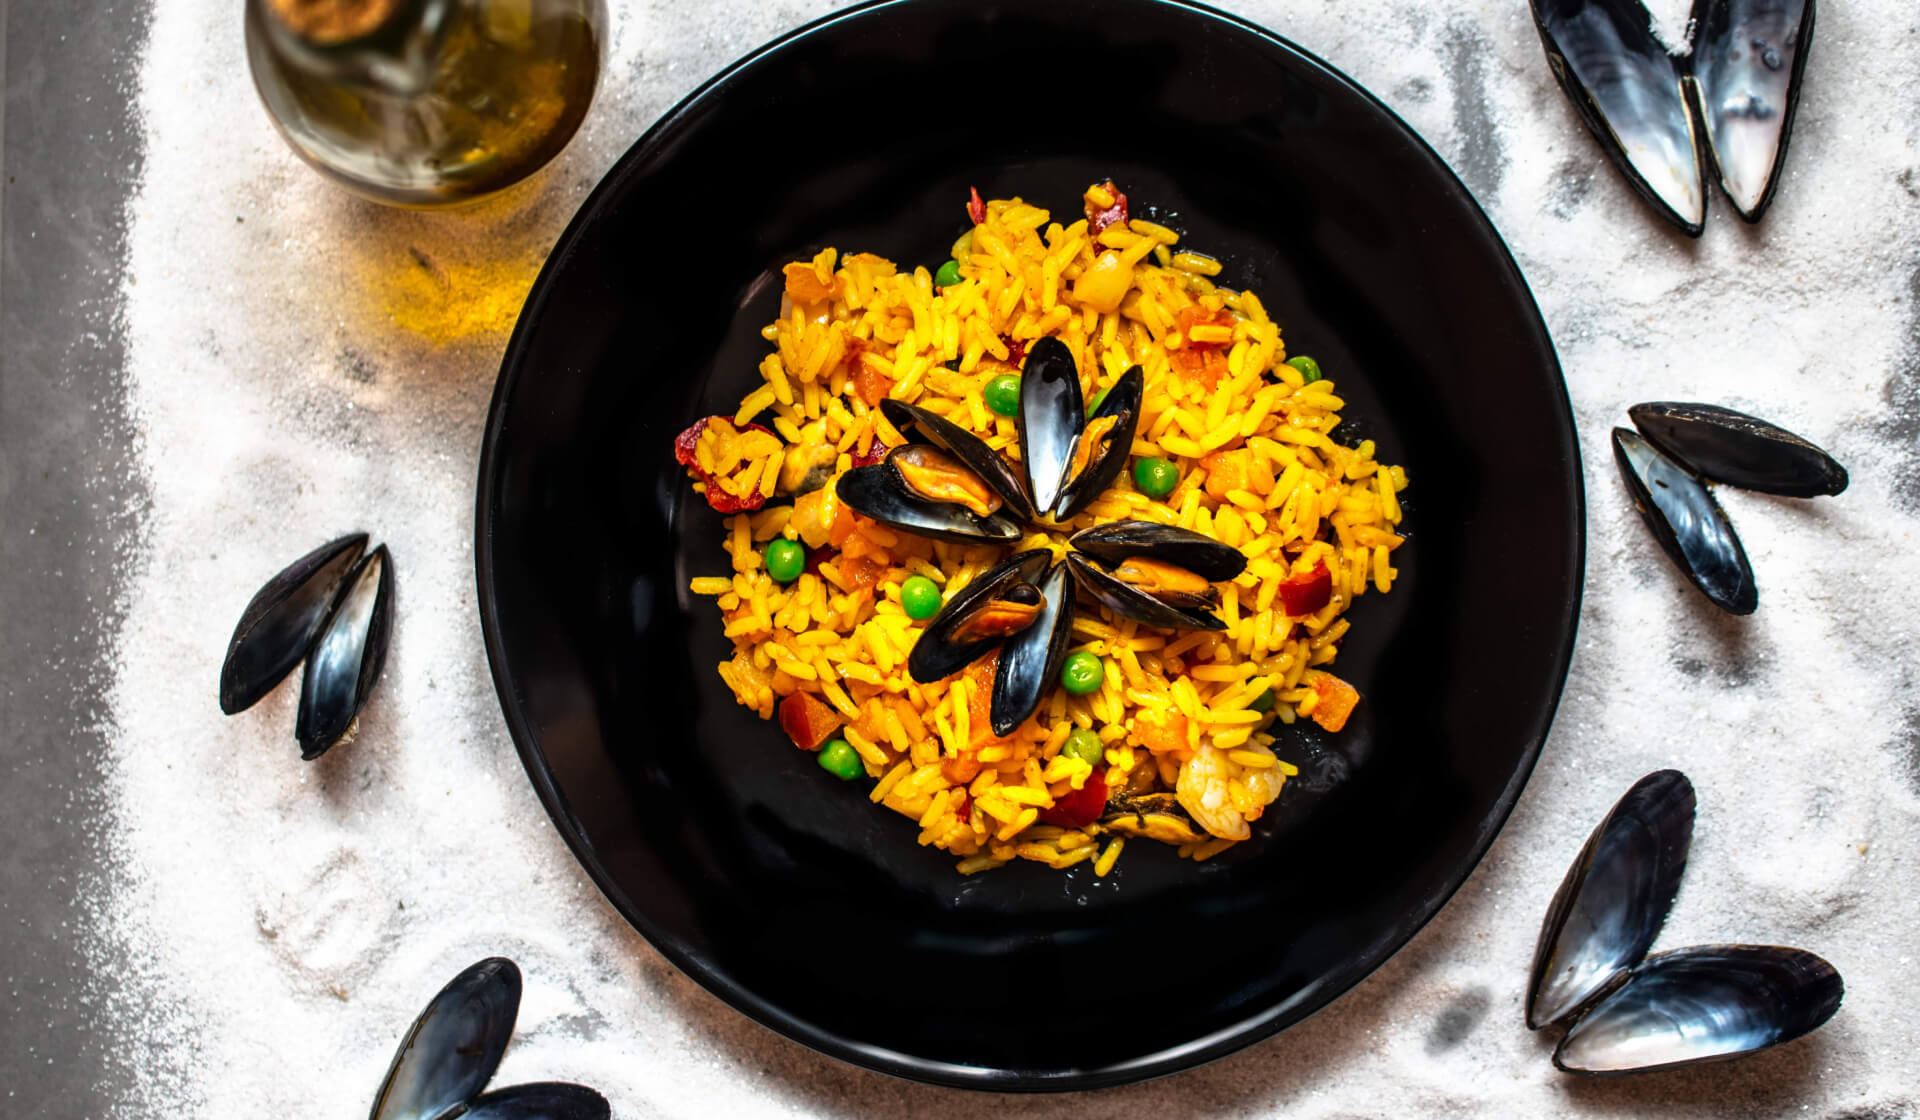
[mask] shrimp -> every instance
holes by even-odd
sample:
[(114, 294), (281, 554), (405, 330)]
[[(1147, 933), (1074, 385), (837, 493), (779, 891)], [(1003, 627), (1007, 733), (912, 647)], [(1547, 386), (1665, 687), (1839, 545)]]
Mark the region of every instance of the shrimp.
[[(1250, 837), (1249, 821), (1256, 818), (1279, 796), (1285, 777), (1277, 768), (1248, 768), (1234, 761), (1218, 748), (1209, 745), (1200, 747), (1180, 768), (1176, 788), (1178, 801), (1193, 819), (1215, 837), (1238, 841)], [(1268, 753), (1264, 747), (1249, 746), (1240, 748)]]

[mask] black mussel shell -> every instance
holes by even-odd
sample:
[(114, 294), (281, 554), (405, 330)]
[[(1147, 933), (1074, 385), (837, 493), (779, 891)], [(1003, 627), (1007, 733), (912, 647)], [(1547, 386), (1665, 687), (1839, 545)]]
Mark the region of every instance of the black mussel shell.
[(978, 437), (941, 416), (905, 402), (889, 398), (881, 401), (882, 414), (904, 435), (916, 436), (952, 454), (982, 478), (1007, 504), (1013, 517), (1020, 521), (1032, 519), (1034, 505), (1019, 475), (1007, 460)]
[(1021, 524), (1005, 516), (1005, 509), (983, 519), (961, 505), (925, 499), (907, 489), (894, 471), (884, 463), (854, 468), (841, 475), (836, 485), (837, 497), (851, 509), (879, 522), (918, 535), (969, 544), (1016, 541), (1022, 535)]
[(1614, 428), (1613, 446), (1619, 471), (1632, 496), (1635, 506), (1665, 551), (1686, 576), (1720, 608), (1736, 615), (1750, 614), (1757, 608), (1757, 588), (1748, 559), (1733, 526), (1701, 480), (1633, 431)]
[(1722, 186), (1737, 212), (1748, 222), (1757, 221), (1771, 202), (1787, 150), (1814, 26), (1815, 0), (1695, 0), (1692, 10), (1694, 33), (1691, 70), (1707, 147)]
[(1077, 365), (1070, 349), (1057, 338), (1047, 337), (1035, 341), (1028, 351), (1021, 377), (1020, 406), (1017, 419), (1022, 461), (1034, 510), (1046, 512), (1059, 508), (1077, 440), (1086, 419)]
[(1569, 868), (1548, 909), (1536, 947), (1528, 988), (1526, 1023), (1531, 1030), (1566, 1021), (1620, 983), (1648, 951), (1673, 904), (1687, 860), (1695, 814), (1695, 793), (1684, 773), (1662, 769), (1643, 778), (1632, 787), (1597, 826)]
[(474, 1100), (494, 1074), (511, 1038), (523, 987), (518, 967), (506, 958), (487, 958), (463, 970), (431, 1000), (402, 1040), (373, 1105), (369, 1120), (435, 1120), (454, 1108)]
[(611, 1106), (598, 1092), (580, 1085), (562, 1082), (540, 1082), (513, 1086), (487, 1093), (473, 1100), (468, 1110), (460, 1114), (459, 1120), (609, 1120)]
[(1038, 587), (1046, 602), (1038, 618), (1024, 630), (1006, 639), (1001, 649), (990, 705), (990, 723), (995, 736), (1006, 737), (1036, 710), (1048, 687), (1057, 679), (1071, 642), (1074, 612), (1072, 592), (1065, 564), (1054, 564)]
[(1704, 225), (1706, 198), (1692, 114), (1683, 89), (1684, 62), (1674, 59), (1653, 34), (1651, 14), (1638, 0), (1532, 0), (1533, 15), (1551, 68), (1578, 115), (1616, 168), (1655, 210), (1690, 236), (1698, 237)]
[(230, 716), (248, 708), (274, 688), (307, 653), (326, 619), (345, 577), (364, 550), (369, 538), (362, 532), (335, 539), (310, 552), (279, 573), (252, 597), (232, 635), (221, 673), (219, 698), (222, 711)]
[(961, 671), (1003, 639), (994, 637), (963, 643), (952, 642), (952, 633), (980, 604), (1015, 583), (1035, 584), (1051, 563), (1051, 553), (1043, 548), (1017, 554), (977, 577), (953, 596), (929, 621), (908, 657), (907, 667), (914, 680), (923, 683), (938, 681)]
[(1648, 958), (1615, 993), (1577, 1022), (1557, 1047), (1552, 1060), (1563, 1071), (1591, 1074), (1614, 1074), (1667, 1068), (1741, 1056), (1795, 1039), (1821, 1026), (1837, 1011), (1845, 991), (1840, 975), (1826, 960), (1802, 950), (1768, 946), (1710, 945), (1677, 950)]
[(314, 760), (347, 735), (380, 678), (390, 637), (394, 580), (390, 555), (383, 544), (357, 562), (306, 660), (295, 732), (304, 760)]
[(1123, 835), (1137, 836), (1173, 844), (1200, 843), (1212, 838), (1210, 834), (1196, 824), (1173, 793), (1150, 793), (1129, 797), (1114, 797), (1100, 821), (1109, 830)]
[(1668, 402), (1647, 402), (1629, 408), (1629, 415), (1640, 432), (1663, 452), (1708, 480), (1746, 489), (1794, 497), (1836, 495), (1844, 491), (1850, 481), (1846, 469), (1821, 448), (1799, 436), (1753, 416), (1712, 405)]
[(1143, 520), (1126, 520), (1107, 523), (1083, 530), (1071, 537), (1069, 543), (1109, 567), (1116, 567), (1130, 557), (1145, 556), (1184, 568), (1210, 581), (1230, 580), (1240, 575), (1247, 567), (1247, 559), (1241, 551), (1195, 531)]
[(1116, 614), (1143, 624), (1174, 629), (1225, 630), (1226, 623), (1209, 611), (1183, 608), (1154, 597), (1116, 578), (1078, 552), (1067, 556), (1067, 566), (1079, 588)]
[(1109, 416), (1116, 417), (1116, 423), (1081, 473), (1066, 484), (1058, 499), (1052, 515), (1056, 521), (1066, 521), (1080, 512), (1111, 485), (1126, 466), (1137, 429), (1144, 388), (1143, 369), (1137, 365), (1128, 369), (1111, 387), (1087, 423)]

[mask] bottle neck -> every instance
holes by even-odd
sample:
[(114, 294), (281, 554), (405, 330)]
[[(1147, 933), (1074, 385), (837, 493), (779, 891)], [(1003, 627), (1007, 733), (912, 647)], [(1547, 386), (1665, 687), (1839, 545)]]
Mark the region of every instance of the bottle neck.
[(363, 86), (391, 95), (408, 96), (423, 92), (432, 84), (444, 35), (456, 9), (467, 0), (247, 0), (275, 49), (299, 68), (334, 82)]

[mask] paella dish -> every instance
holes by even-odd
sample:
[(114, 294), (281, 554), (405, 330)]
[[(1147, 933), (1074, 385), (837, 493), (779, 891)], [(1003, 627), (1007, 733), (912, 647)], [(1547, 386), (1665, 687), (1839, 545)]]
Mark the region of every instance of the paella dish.
[(1274, 751), (1277, 734), (1300, 719), (1339, 733), (1363, 699), (1332, 670), (1356, 599), (1393, 588), (1407, 473), (1334, 434), (1346, 403), (1312, 357), (1292, 355), (1256, 293), (1221, 285), (1222, 262), (1183, 246), (1175, 229), (1131, 215), (1127, 196), (1108, 181), (1088, 187), (1070, 223), (1025, 200), (972, 197), (950, 259), (932, 269), (830, 248), (784, 267), (784, 294), (754, 386), (731, 415), (706, 416), (680, 434), (673, 449), (699, 496), (722, 517), (729, 570), (692, 577), (690, 591), (713, 598), (733, 653), (717, 670), (736, 697), (841, 780), (870, 782), (868, 799), (917, 823), (919, 843), (948, 851), (967, 875), (1023, 858), (1108, 875), (1129, 839), (1161, 841), (1200, 861), (1243, 841), (1297, 770)]

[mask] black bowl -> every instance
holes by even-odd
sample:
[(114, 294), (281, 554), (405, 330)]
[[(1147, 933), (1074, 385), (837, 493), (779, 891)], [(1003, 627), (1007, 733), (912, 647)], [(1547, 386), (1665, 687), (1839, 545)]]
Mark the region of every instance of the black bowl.
[[(478, 495), (478, 594), (488, 651), (511, 733), (555, 824), (614, 905), (669, 959), (732, 1006), (805, 1045), (877, 1070), (944, 1084), (1023, 1091), (1097, 1087), (1184, 1069), (1266, 1037), (1328, 1003), (1403, 945), (1464, 880), (1511, 809), (1547, 732), (1571, 651), (1581, 585), (1583, 514), (1576, 439), (1552, 347), (1522, 279), (1487, 220), (1438, 157), (1377, 101), (1320, 62), (1259, 28), (1189, 3), (913, 0), (869, 6), (817, 22), (748, 57), (666, 115), (611, 170), (558, 243), (511, 338), (486, 432)], [(1413, 480), (1397, 589), (1360, 600), (1338, 668), (1367, 698), (1342, 734), (1288, 733), (1281, 750), (1303, 769), (1248, 842), (1203, 865), (1137, 842), (1107, 879), (1024, 864), (965, 879), (947, 854), (915, 846), (913, 823), (867, 803), (868, 782), (840, 783), (732, 699), (713, 669), (729, 652), (714, 605), (687, 592), (689, 577), (726, 572), (719, 518), (691, 493), (669, 450), (674, 434), (698, 416), (734, 410), (765, 347), (756, 332), (777, 313), (779, 265), (830, 245), (933, 266), (962, 229), (968, 187), (1037, 201), (1070, 219), (1085, 184), (1110, 176), (1142, 207), (1225, 260), (1224, 283), (1257, 289), (1295, 351), (1315, 354), (1349, 401), (1346, 437), (1377, 439), (1381, 461), (1406, 464)]]

